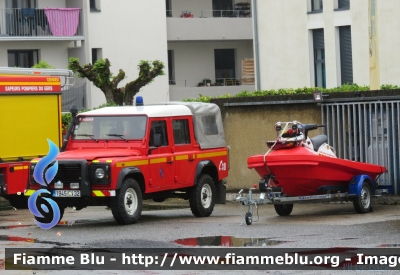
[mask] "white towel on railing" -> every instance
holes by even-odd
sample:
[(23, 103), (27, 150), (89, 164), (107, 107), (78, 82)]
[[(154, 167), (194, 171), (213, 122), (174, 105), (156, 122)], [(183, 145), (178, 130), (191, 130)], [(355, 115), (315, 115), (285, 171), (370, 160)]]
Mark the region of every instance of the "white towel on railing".
[(50, 30), (54, 36), (75, 36), (79, 22), (79, 16), (80, 8), (45, 8), (45, 13), (49, 23)]

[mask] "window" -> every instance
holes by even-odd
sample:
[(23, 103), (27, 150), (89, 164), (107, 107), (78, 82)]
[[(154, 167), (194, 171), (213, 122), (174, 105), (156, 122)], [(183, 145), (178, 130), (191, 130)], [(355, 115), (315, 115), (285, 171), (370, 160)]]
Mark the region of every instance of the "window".
[(314, 63), (315, 83), (315, 87), (326, 87), (326, 83), (325, 62), (324, 39), (324, 33), (323, 29), (316, 29), (314, 30), (313, 31), (313, 37), (314, 59)]
[(100, 0), (90, 0), (90, 10), (91, 12), (96, 11), (101, 11), (100, 4)]
[(102, 49), (100, 48), (92, 48), (92, 65), (98, 60), (102, 58)]
[(233, 49), (215, 49), (214, 51), (215, 65), (215, 74), (216, 82), (221, 82), (225, 83), (226, 78), (227, 79), (235, 79), (235, 50)]
[(202, 117), (202, 122), (205, 136), (206, 135), (216, 135), (218, 134), (218, 130), (216, 122), (216, 118), (215, 115), (206, 115)]
[(172, 121), (174, 137), (174, 141), (175, 145), (184, 144), (190, 144), (190, 134), (188, 120), (186, 119), (182, 120), (174, 120)]
[(166, 16), (168, 17), (172, 17), (172, 11), (171, 4), (171, 0), (166, 0)]
[(322, 12), (323, 10), (323, 4), (322, 0), (311, 0), (311, 12)]
[(341, 78), (341, 83), (342, 85), (346, 83), (351, 84), (353, 83), (353, 75), (352, 56), (352, 52), (351, 31), (351, 27), (349, 26), (343, 26), (339, 28), (340, 50), (340, 56)]
[(168, 50), (168, 65), (169, 83), (170, 85), (174, 85), (176, 84), (175, 79), (174, 60), (174, 51), (172, 50)]
[(37, 5), (36, 0), (6, 0), (6, 8), (36, 8)]
[(233, 8), (233, 1), (231, 0), (212, 0), (213, 14), (214, 17), (234, 17), (235, 15)]
[(13, 67), (30, 68), (34, 65), (38, 63), (38, 50), (8, 50), (8, 67)]
[(338, 0), (338, 9), (350, 9), (350, 0)]
[(156, 135), (160, 135), (161, 145), (163, 146), (167, 146), (168, 144), (168, 139), (167, 132), (166, 121), (153, 121), (151, 125), (150, 136), (150, 140), (149, 144), (150, 146), (154, 146), (154, 139)]

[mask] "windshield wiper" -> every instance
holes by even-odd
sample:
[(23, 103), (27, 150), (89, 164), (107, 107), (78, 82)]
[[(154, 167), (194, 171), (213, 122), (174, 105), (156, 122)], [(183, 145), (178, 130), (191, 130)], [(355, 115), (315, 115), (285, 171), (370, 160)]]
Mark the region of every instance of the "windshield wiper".
[(82, 136), (89, 137), (97, 142), (98, 142), (98, 140), (92, 137), (95, 135), (87, 134), (79, 134), (75, 136)]
[(107, 134), (107, 136), (115, 136), (120, 138), (127, 142), (128, 142), (128, 140), (122, 137), (125, 135), (121, 134)]

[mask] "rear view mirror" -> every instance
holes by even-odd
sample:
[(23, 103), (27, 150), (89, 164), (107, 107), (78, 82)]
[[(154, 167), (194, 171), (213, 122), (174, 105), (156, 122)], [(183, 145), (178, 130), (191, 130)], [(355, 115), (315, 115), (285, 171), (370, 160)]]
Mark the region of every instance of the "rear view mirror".
[(161, 145), (161, 134), (156, 134), (152, 137), (154, 138), (153, 143), (154, 146), (156, 147), (160, 147)]

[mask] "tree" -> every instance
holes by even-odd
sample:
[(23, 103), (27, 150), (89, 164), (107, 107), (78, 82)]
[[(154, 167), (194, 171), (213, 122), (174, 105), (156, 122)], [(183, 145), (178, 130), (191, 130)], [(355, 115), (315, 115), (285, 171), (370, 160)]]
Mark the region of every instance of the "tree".
[(154, 78), (160, 75), (164, 75), (164, 65), (159, 59), (152, 62), (143, 60), (140, 61), (138, 66), (139, 72), (138, 78), (126, 84), (124, 88), (119, 88), (118, 86), (121, 81), (126, 78), (125, 73), (122, 69), (119, 69), (119, 73), (115, 76), (111, 73), (110, 69), (111, 65), (108, 59), (99, 59), (93, 64), (88, 64), (81, 66), (78, 58), (71, 57), (69, 60), (69, 64), (68, 68), (77, 73), (79, 78), (86, 78), (102, 91), (105, 95), (107, 103), (115, 103), (119, 105), (132, 105), (134, 96), (139, 92), (142, 87), (152, 82)]
[(50, 69), (54, 69), (54, 67), (48, 64), (46, 61), (42, 60), (40, 61), (36, 64), (33, 66), (31, 67), (33, 68), (37, 68), (41, 69), (39, 68)]

